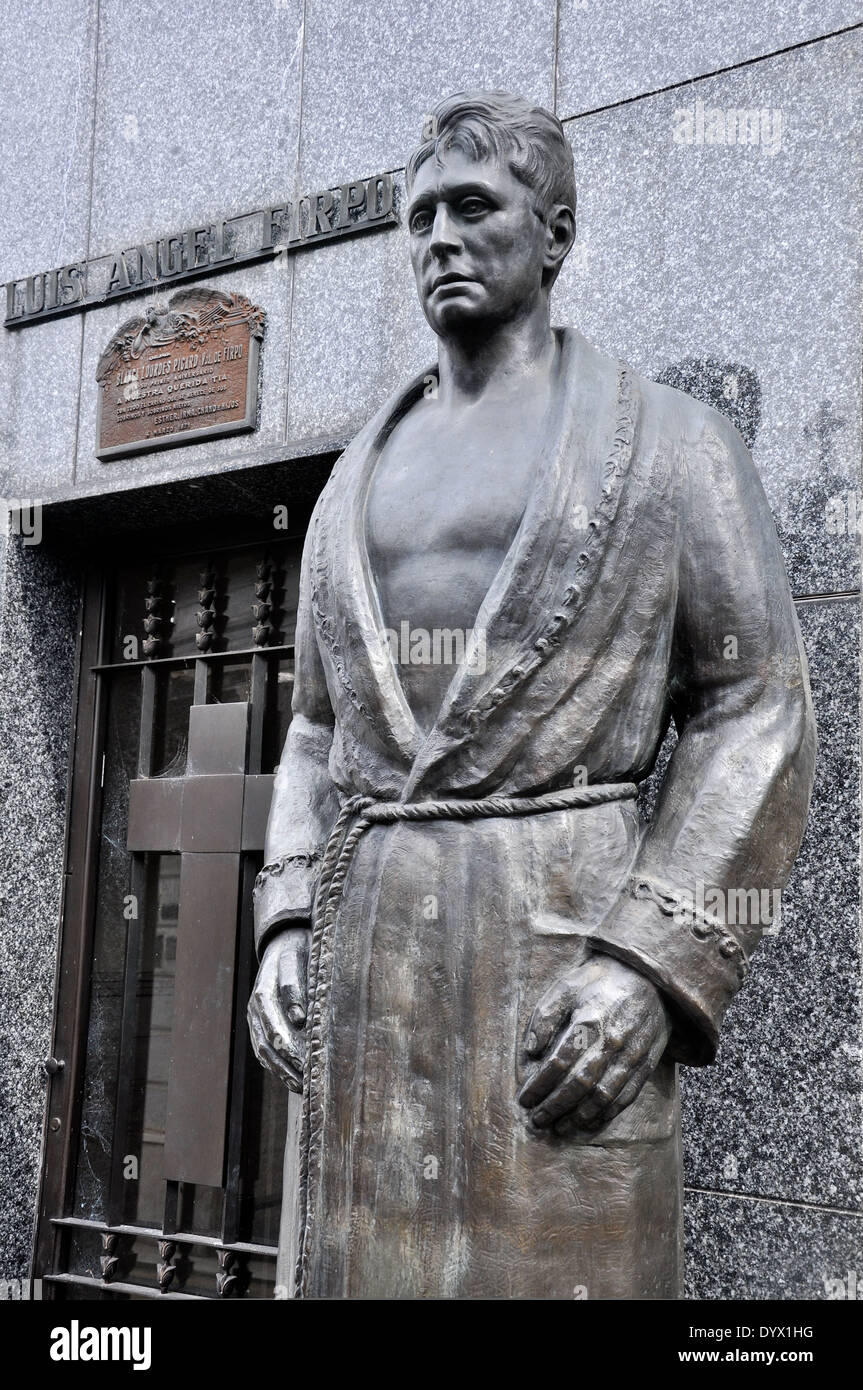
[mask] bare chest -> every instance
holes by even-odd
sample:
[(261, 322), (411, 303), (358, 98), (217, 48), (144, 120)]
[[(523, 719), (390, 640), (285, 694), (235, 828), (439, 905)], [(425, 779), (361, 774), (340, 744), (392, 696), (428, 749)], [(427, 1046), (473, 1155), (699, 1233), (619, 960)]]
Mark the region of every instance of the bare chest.
[(428, 418), (392, 435), (377, 464), (368, 499), (365, 527), (370, 558), (382, 585), (395, 598), (400, 574), (411, 573), (410, 588), (440, 589), (441, 585), (469, 583), (470, 590), (494, 576), (516, 533), (534, 480), (537, 460), (537, 434), (531, 427), (435, 430)]
[[(539, 431), (530, 413), (520, 418), (512, 410), (451, 424), (432, 409), (409, 415), (392, 434), (377, 462), (367, 500), (366, 540), (384, 628), (399, 667), (403, 690), (421, 727), (429, 727), (452, 678), (459, 651), (467, 650), (474, 635), (482, 637), (478, 620), (481, 607), (519, 527), (536, 474)], [(446, 659), (435, 655), (446, 634), (448, 643)]]

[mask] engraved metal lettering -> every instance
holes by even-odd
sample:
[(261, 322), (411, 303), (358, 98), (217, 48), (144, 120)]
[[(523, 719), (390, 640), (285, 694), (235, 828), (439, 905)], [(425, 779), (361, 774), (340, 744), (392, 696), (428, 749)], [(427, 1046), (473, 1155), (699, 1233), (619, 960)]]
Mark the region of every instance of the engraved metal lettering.
[(264, 333), (265, 312), (240, 294), (200, 289), (179, 292), (166, 304), (149, 305), (146, 314), (126, 321), (113, 337), (99, 360), (96, 376), (100, 386), (96, 453), (102, 459), (256, 428), (259, 345)]

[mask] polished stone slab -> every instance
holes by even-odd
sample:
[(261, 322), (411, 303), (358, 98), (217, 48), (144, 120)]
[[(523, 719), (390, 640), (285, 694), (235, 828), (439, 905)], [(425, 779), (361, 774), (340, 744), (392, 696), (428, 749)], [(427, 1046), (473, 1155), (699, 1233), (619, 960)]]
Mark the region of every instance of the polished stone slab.
[[(2, 119), (0, 133), (3, 152), (3, 195), (0, 199), (0, 277), (3, 281), (31, 275), (78, 260), (87, 250), (90, 157), (95, 83), (96, 9), (88, 0), (46, 0), (35, 23), (33, 8), (22, 0), (11, 0), (4, 6)], [(41, 324), (28, 334), (0, 331), (0, 496), (33, 496), (71, 481), (73, 474), (82, 324)]]
[[(863, 1286), (863, 1219), (852, 1213), (773, 1201), (751, 1200), (687, 1190), (684, 1195), (684, 1297), (689, 1299), (847, 1301), (849, 1291)], [(736, 1321), (760, 1325), (758, 1317), (748, 1313)], [(795, 1349), (806, 1348), (806, 1340), (794, 1342)]]
[(6, 281), (72, 262), (86, 252), (90, 162), (95, 74), (97, 7), (88, 0), (45, 0), (36, 9), (24, 0), (6, 0), (3, 7), (3, 117), (0, 136), (3, 152), (3, 195), (0, 199), (0, 280)]
[(74, 483), (82, 336), (84, 331), (83, 316), (75, 315), (16, 332), (0, 330), (0, 436), (4, 445), (0, 451), (0, 496), (32, 499)]
[[(863, 54), (863, 30), (568, 124), (579, 188), (578, 243), (556, 286), (553, 319), (577, 324), (596, 345), (621, 356), (646, 375), (683, 384), (739, 418), (742, 395), (754, 437), (753, 453), (779, 528), (796, 594), (848, 591), (859, 583), (859, 536), (848, 527), (850, 493), (857, 496), (861, 442), (859, 229), (863, 221), (861, 113), (854, 94)], [(709, 111), (727, 136), (738, 112), (762, 112), (755, 144), (703, 144)], [(690, 116), (692, 143), (674, 138), (687, 132), (684, 112)]]
[[(418, 303), (404, 226), (322, 248), (295, 258), (291, 364), (288, 407), (288, 439), (328, 432), (356, 433), (398, 384), (437, 359), (437, 344)], [(403, 177), (396, 182), (397, 208), (404, 206)]]
[(807, 832), (782, 902), (778, 932), (764, 937), (753, 958), (750, 978), (726, 1015), (717, 1063), (703, 1070), (681, 1070), (685, 1182), (693, 1187), (863, 1210), (863, 1099), (861, 1095), (861, 1034), (863, 1030), (863, 982), (861, 978), (859, 865), (860, 859), (859, 606), (856, 600), (798, 605), (809, 664), (819, 741), (815, 783)]
[(300, 182), (305, 189), (369, 175), (379, 170), (403, 167), (413, 145), (418, 143), (425, 114), (444, 96), (469, 87), (505, 88), (550, 107), (553, 100), (553, 51), (555, 7), (551, 0), (459, 0), (443, 7), (432, 0), (390, 0), (385, 4), (357, 4), (350, 0), (308, 0), (304, 29), (302, 134), (299, 167)]
[(145, 13), (137, 12), (132, 22), (125, 6), (100, 6), (98, 94), (96, 104), (90, 252), (93, 256), (184, 228), (196, 217), (202, 224), (291, 196), (298, 148), (303, 0), (271, 0), (267, 3), (239, 5), (230, 0), (213, 0), (203, 9), (179, 6), (171, 0), (148, 0)]
[(772, 0), (753, 5), (750, 0), (733, 0), (721, 5), (703, 4), (696, 0), (564, 0), (560, 7), (558, 61), (558, 114), (565, 118), (757, 58), (860, 22), (863, 17), (858, 0), (797, 0), (793, 4)]
[(28, 1275), (39, 1178), (45, 1087), (39, 1064), (50, 1054), (53, 990), (62, 883), (69, 743), (74, 687), (78, 587), (75, 573), (41, 547), (29, 547), (10, 537), (4, 579), (0, 688), (4, 735), (0, 743), (4, 893), (0, 899), (0, 1016), (4, 1020), (0, 1063), (0, 1280)]

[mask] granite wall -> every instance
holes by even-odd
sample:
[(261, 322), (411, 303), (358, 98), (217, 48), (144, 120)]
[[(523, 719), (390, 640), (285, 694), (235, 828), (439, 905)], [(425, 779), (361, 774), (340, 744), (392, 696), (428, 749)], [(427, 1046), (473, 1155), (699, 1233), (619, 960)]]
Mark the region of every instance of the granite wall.
[[(38, 8), (8, 0), (0, 98), (6, 196), (0, 200), (0, 278), (9, 279), (384, 169), (401, 173), (426, 111), (445, 92), (469, 85), (509, 87), (558, 111), (574, 147), (579, 188), (579, 243), (556, 288), (554, 314), (648, 375), (683, 386), (729, 412), (749, 439), (780, 530), (807, 646), (820, 733), (818, 777), (810, 825), (776, 933), (764, 942), (747, 990), (732, 1007), (716, 1067), (684, 1075), (687, 1289), (690, 1297), (840, 1297), (850, 1269), (863, 1281), (863, 1201), (859, 891), (859, 609), (861, 204), (859, 82), (863, 53), (862, 0), (732, 0), (719, 8), (688, 0), (392, 0), (370, 7), (339, 0), (211, 0), (205, 20), (189, 0), (149, 0), (142, 24), (124, 6), (87, 0), (48, 0)], [(268, 309), (260, 426), (254, 434), (100, 463), (95, 457), (96, 360), (109, 335), (142, 301), (114, 304), (0, 336), (0, 497), (41, 497), (47, 511), (114, 492), (140, 507), (141, 488), (274, 466), (348, 437), (402, 377), (434, 359), (434, 341), (416, 304), (402, 230), (387, 231), (207, 280), (245, 293)], [(49, 1049), (76, 625), (76, 571), (57, 554), (11, 537), (5, 551), (0, 667), (3, 899), (0, 905), (0, 1279), (24, 1273), (35, 1206), (43, 1119), (38, 1064)]]

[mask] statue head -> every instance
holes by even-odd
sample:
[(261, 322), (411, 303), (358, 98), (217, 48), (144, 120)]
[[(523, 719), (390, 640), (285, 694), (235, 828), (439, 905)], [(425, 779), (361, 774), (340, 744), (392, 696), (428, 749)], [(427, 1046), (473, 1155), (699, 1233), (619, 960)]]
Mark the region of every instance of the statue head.
[(552, 113), (505, 92), (472, 91), (453, 94), (436, 105), (426, 124), (423, 143), (411, 154), (406, 172), (411, 257), (421, 303), (431, 327), (440, 335), (483, 334), (499, 323), (548, 304), (548, 294), (574, 241), (576, 196), (572, 153), (560, 122)]

